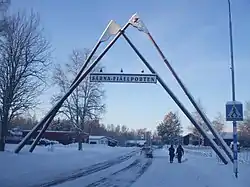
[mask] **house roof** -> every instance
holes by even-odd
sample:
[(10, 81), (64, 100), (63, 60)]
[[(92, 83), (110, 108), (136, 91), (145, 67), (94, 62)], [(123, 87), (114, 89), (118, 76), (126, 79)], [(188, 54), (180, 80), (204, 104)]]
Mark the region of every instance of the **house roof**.
[(95, 140), (99, 140), (105, 138), (106, 138), (110, 141), (115, 141), (116, 142), (118, 141), (110, 137), (106, 136), (89, 136), (89, 139)]
[[(222, 138), (225, 139), (233, 139), (233, 132), (222, 132), (221, 135)], [(211, 138), (216, 138), (210, 133), (207, 135)]]
[(192, 133), (188, 133), (183, 136), (183, 137), (190, 136), (188, 135), (196, 136)]

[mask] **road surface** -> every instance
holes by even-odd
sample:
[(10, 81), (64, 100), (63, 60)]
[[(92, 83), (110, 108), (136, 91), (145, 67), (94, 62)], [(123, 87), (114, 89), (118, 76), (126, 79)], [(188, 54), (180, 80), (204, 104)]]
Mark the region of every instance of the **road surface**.
[(98, 187), (142, 187), (180, 187), (184, 186), (201, 187), (249, 187), (249, 183), (250, 181), (247, 176), (250, 166), (242, 166), (242, 174), (239, 175), (242, 177), (236, 180), (232, 172), (232, 164), (226, 166), (220, 163), (216, 162), (216, 159), (206, 158), (189, 154), (187, 154), (183, 157), (184, 162), (180, 164), (176, 161), (172, 164), (169, 163), (169, 159), (166, 150), (160, 149), (154, 151), (154, 158), (152, 159), (145, 158), (141, 155), (138, 154), (123, 162), (115, 165), (99, 172), (96, 172), (90, 175), (83, 177), (57, 185), (56, 187)]

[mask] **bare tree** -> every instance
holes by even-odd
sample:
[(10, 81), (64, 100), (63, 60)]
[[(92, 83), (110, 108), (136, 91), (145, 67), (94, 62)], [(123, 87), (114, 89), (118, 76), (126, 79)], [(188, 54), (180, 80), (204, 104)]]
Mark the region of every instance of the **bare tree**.
[(215, 118), (212, 122), (212, 123), (214, 127), (220, 135), (221, 134), (222, 134), (224, 130), (225, 126), (225, 120), (223, 115), (219, 112)]
[(20, 128), (24, 130), (29, 130), (33, 128), (31, 127), (34, 127), (38, 122), (35, 115), (31, 116), (26, 114), (27, 115), (18, 116), (12, 119), (11, 123), (10, 123), (9, 127), (14, 128)]
[(24, 13), (18, 13), (6, 18), (6, 27), (2, 32), (3, 39), (0, 42), (0, 105), (1, 127), (2, 127), (0, 145), (0, 151), (4, 151), (5, 139), (8, 125), (13, 118), (34, 107), (37, 103), (37, 97), (45, 87), (46, 84), (45, 79), (48, 65), (50, 64), (49, 60), (50, 52), (50, 44), (43, 36), (38, 15), (33, 13), (28, 14)]
[(241, 124), (240, 122), (239, 129), (239, 133), (240, 139), (245, 141), (248, 142), (249, 142), (248, 144), (250, 145), (250, 101), (248, 101), (247, 103), (246, 101), (244, 115), (244, 120)]
[[(209, 129), (200, 115), (197, 111), (194, 111), (192, 114), (197, 123), (199, 123), (202, 128), (207, 132), (209, 131)], [(203, 138), (199, 131), (195, 128), (193, 124), (188, 127), (188, 128), (194, 135), (198, 137), (199, 141), (199, 146), (201, 142), (200, 143), (201, 138), (202, 140)], [(204, 112), (205, 112), (205, 110), (201, 103), (201, 102), (200, 98), (197, 103), (198, 103), (199, 108)]]
[(0, 3), (0, 35), (1, 35), (3, 30), (5, 29), (7, 25), (6, 24), (6, 15), (8, 11), (10, 4), (10, 0), (1, 0)]
[[(94, 83), (89, 81), (89, 76), (87, 76), (80, 84), (71, 95), (64, 103), (59, 112), (68, 118), (75, 127), (82, 130), (86, 122), (95, 120), (99, 118), (101, 114), (105, 111), (105, 106), (103, 103), (104, 95), (104, 91), (101, 83)], [(59, 86), (60, 90), (59, 94), (53, 96), (52, 103), (56, 102), (60, 98), (65, 94), (76, 76), (82, 64), (86, 59), (89, 54), (89, 50), (85, 49), (82, 53), (80, 50), (74, 50), (72, 54), (70, 59), (70, 63), (66, 64), (65, 71), (59, 64), (56, 68), (53, 78), (56, 85)]]

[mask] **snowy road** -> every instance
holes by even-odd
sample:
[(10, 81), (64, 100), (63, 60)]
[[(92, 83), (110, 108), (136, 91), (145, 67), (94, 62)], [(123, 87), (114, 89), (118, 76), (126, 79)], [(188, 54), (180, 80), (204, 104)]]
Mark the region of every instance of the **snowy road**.
[(155, 153), (155, 157), (153, 163), (144, 175), (137, 180), (131, 187), (164, 187), (168, 186), (173, 187), (189, 186), (196, 187), (249, 187), (249, 183), (250, 181), (248, 175), (250, 171), (250, 165), (240, 165), (240, 175), (238, 179), (235, 178), (232, 172), (232, 165), (230, 164), (225, 166), (216, 162), (215, 159), (206, 158), (198, 156), (195, 156), (188, 154), (183, 157), (186, 161), (181, 164), (176, 162), (172, 164), (169, 163), (166, 151), (162, 150), (157, 150)]
[(206, 158), (189, 154), (185, 155), (184, 160), (186, 161), (181, 164), (176, 162), (172, 164), (169, 163), (167, 153), (165, 150), (155, 150), (153, 159), (148, 159), (139, 155), (135, 156), (124, 162), (111, 167), (107, 169), (78, 179), (73, 181), (63, 183), (55, 187), (132, 187), (168, 187), (166, 186), (175, 187), (187, 186), (198, 187), (249, 187), (249, 177), (247, 176), (250, 170), (249, 165), (240, 165), (241, 171), (239, 179), (235, 179), (232, 170), (232, 165), (230, 164), (226, 166), (219, 163), (214, 159)]
[(152, 159), (146, 158), (142, 155), (137, 154), (129, 159), (119, 164), (117, 164), (105, 170), (99, 171), (85, 177), (79, 178), (75, 180), (63, 183), (56, 186), (54, 187), (73, 187), (71, 186), (78, 187), (117, 187), (117, 186), (121, 187), (130, 186), (134, 182), (149, 168), (152, 163)]
[(127, 154), (108, 161), (98, 163), (85, 168), (82, 168), (72, 173), (65, 176), (60, 176), (51, 181), (39, 184), (33, 185), (30, 187), (48, 187), (53, 186), (70, 181), (75, 180), (82, 177), (85, 177), (97, 172), (100, 172), (107, 169), (120, 164), (131, 158), (132, 157), (133, 159), (137, 151), (133, 151), (133, 152)]
[(138, 149), (114, 147), (116, 148), (97, 146), (84, 145), (84, 150), (79, 152), (74, 146), (66, 147), (57, 147), (53, 152), (49, 152), (43, 147), (39, 147), (34, 154), (24, 153), (18, 155), (8, 152), (0, 154), (1, 166), (3, 168), (0, 173), (0, 187), (17, 187), (21, 186), (30, 187), (42, 187), (46, 186), (63, 187), (151, 187), (179, 187), (183, 186), (202, 187), (249, 187), (250, 181), (249, 175), (250, 171), (250, 164), (239, 164), (239, 178), (235, 179), (232, 170), (231, 163), (225, 166), (217, 161), (216, 157), (204, 157), (196, 154), (186, 153), (184, 157), (185, 162), (181, 164), (175, 162), (172, 164), (169, 163), (168, 153), (163, 149), (155, 150), (153, 159), (146, 158), (142, 155), (133, 153), (138, 151)]

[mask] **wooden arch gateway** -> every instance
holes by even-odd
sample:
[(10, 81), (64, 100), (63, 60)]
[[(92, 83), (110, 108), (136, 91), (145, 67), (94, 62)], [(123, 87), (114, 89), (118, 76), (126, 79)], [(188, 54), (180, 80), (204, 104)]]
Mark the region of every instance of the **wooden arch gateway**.
[[(45, 116), (24, 138), (18, 145), (16, 149), (15, 148), (15, 153), (19, 153), (26, 143), (30, 138), (32, 134), (36, 132), (42, 127), (38, 134), (29, 151), (33, 152), (37, 144), (60, 108), (64, 102), (68, 97), (88, 74), (90, 74), (90, 81), (94, 82), (125, 83), (159, 83), (178, 106), (190, 121), (194, 125), (204, 138), (208, 139), (212, 148), (222, 161), (225, 165), (229, 162), (226, 156), (233, 162), (232, 152), (228, 146), (211, 124), (211, 123), (205, 114), (201, 110), (195, 101), (193, 97), (188, 91), (162, 52), (143, 22), (136, 13), (134, 14), (125, 25), (122, 29), (118, 24), (111, 20), (99, 39), (97, 43), (94, 47), (71, 85), (68, 91), (55, 105)], [(130, 26), (132, 26), (139, 30), (147, 35), (162, 58), (164, 62), (171, 72), (176, 79), (179, 84), (208, 127), (216, 139), (220, 144), (225, 152), (222, 152), (216, 143), (208, 135), (200, 125), (195, 120), (190, 113), (176, 96), (166, 84), (163, 80), (143, 56), (134, 45), (125, 33), (125, 30)], [(97, 64), (108, 51), (114, 44), (120, 36), (123, 36), (130, 46), (142, 61), (152, 74), (123, 74), (125, 73), (117, 74), (93, 73), (90, 73)], [(88, 64), (99, 46), (103, 43), (110, 39), (113, 35), (113, 38), (99, 56), (90, 64)]]

